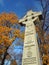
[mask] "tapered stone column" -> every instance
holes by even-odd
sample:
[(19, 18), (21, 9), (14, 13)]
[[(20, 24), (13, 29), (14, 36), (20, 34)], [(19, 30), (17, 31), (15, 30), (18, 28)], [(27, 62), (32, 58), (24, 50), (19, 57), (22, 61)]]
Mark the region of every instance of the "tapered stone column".
[[(26, 24), (25, 29), (25, 34), (24, 43), (23, 54), (22, 61), (22, 65), (40, 65), (40, 60), (39, 51), (38, 44), (36, 36), (36, 32), (34, 22), (35, 21), (38, 19), (38, 15), (40, 15), (40, 13), (35, 13), (37, 14), (33, 13), (33, 15), (31, 15), (32, 11), (31, 11), (29, 12), (28, 12), (26, 16), (23, 16), (25, 17), (18, 22), (23, 22), (23, 24)], [(35, 15), (37, 16), (34, 16)]]

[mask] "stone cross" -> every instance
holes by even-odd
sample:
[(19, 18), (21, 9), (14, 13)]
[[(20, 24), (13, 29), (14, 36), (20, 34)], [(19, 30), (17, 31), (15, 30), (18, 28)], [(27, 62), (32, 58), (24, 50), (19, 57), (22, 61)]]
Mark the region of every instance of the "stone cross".
[(23, 65), (40, 65), (40, 60), (39, 51), (38, 44), (36, 36), (36, 32), (34, 22), (35, 21), (37, 20), (39, 15), (41, 15), (41, 12), (34, 12), (31, 11), (27, 12), (27, 13), (23, 18), (18, 21), (21, 22), (24, 24), (26, 24), (25, 31), (24, 45), (23, 51), (22, 64)]

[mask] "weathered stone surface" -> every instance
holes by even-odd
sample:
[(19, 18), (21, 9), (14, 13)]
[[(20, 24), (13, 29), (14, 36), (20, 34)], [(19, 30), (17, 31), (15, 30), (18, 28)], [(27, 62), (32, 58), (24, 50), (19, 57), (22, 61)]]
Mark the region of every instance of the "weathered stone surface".
[(37, 20), (39, 15), (41, 15), (40, 11), (39, 13), (35, 12), (29, 11), (24, 17), (22, 20), (21, 18), (19, 22), (23, 22), (21, 23), (26, 24), (25, 31), (25, 36), (24, 43), (23, 56), (22, 61), (22, 65), (40, 65), (40, 60), (39, 53), (38, 44), (36, 36), (36, 32), (34, 22), (35, 21)]

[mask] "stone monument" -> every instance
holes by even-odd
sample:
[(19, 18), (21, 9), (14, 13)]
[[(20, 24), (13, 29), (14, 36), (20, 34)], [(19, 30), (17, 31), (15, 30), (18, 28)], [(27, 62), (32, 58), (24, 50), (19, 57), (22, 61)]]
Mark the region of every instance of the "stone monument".
[(25, 34), (24, 43), (23, 54), (22, 61), (22, 65), (40, 65), (40, 58), (39, 51), (38, 44), (36, 36), (36, 32), (34, 22), (35, 21), (39, 18), (37, 17), (43, 13), (39, 12), (34, 12), (31, 10), (29, 11), (28, 11), (26, 15), (21, 19), (20, 18), (19, 22), (25, 24), (26, 25), (25, 28)]

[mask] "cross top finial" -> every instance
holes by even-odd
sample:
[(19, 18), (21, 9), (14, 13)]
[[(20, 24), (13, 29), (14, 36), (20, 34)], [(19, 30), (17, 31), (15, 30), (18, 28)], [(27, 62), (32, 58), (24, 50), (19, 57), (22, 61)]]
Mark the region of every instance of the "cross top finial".
[(27, 24), (29, 20), (31, 23), (31, 21), (34, 22), (37, 18), (38, 20), (38, 16), (42, 14), (41, 12), (34, 12), (31, 10), (29, 11), (28, 11), (26, 15), (21, 19), (18, 21), (21, 22), (24, 24)]

